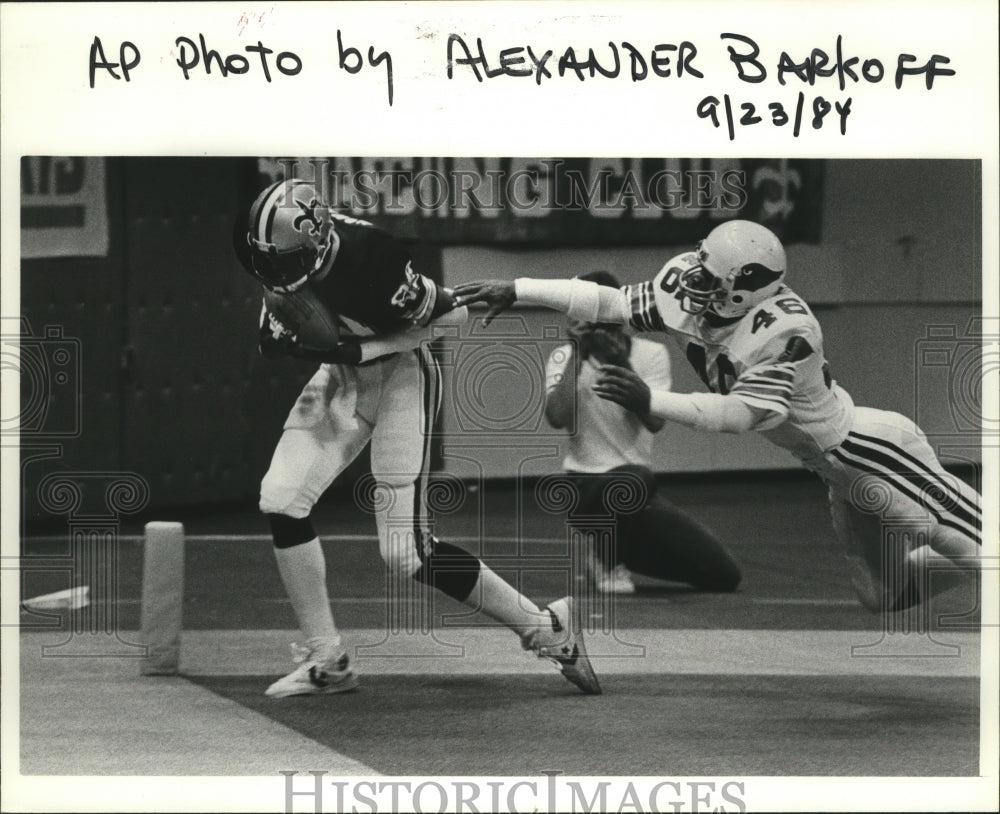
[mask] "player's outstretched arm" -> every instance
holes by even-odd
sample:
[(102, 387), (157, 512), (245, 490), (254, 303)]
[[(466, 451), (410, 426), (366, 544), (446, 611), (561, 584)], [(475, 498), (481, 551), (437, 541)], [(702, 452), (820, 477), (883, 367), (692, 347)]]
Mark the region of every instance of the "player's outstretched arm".
[(483, 320), (484, 325), (488, 325), (494, 318), (516, 302), (547, 307), (565, 313), (570, 317), (588, 322), (600, 322), (628, 324), (630, 313), (630, 306), (623, 290), (601, 286), (593, 282), (576, 279), (564, 280), (543, 280), (531, 278), (519, 278), (514, 281), (494, 280), (480, 281), (461, 285), (455, 288), (456, 302), (459, 306), (482, 303), (489, 308)]
[(638, 414), (648, 414), (655, 417), (676, 422), (697, 430), (716, 432), (741, 433), (754, 429), (766, 416), (768, 412), (749, 406), (739, 398), (713, 393), (692, 393), (682, 394), (660, 389), (651, 389), (631, 370), (610, 365), (600, 367), (600, 375), (593, 387), (595, 393), (602, 398), (616, 403)]
[(750, 406), (738, 398), (715, 393), (692, 393), (684, 394), (658, 390), (651, 393), (650, 414), (685, 425), (697, 430), (712, 432), (741, 433), (755, 429), (767, 416), (768, 412)]
[(485, 280), (460, 285), (454, 289), (457, 305), (462, 306), (481, 303), (487, 305), (488, 311), (483, 320), (483, 325), (488, 325), (493, 319), (512, 305), (517, 300), (515, 285), (513, 281), (499, 280)]
[(768, 415), (767, 411), (754, 408), (737, 398), (714, 393), (675, 393), (668, 391), (653, 391), (651, 395), (650, 414), (702, 431), (733, 433), (743, 433), (755, 429)]

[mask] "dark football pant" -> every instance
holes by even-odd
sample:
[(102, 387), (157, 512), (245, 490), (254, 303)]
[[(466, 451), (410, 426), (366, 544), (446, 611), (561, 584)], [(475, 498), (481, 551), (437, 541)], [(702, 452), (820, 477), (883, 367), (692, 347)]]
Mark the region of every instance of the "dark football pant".
[(579, 499), (568, 518), (580, 530), (591, 523), (598, 527), (612, 517), (616, 520), (614, 551), (600, 550), (595, 553), (611, 567), (622, 562), (633, 573), (659, 579), (686, 583), (700, 590), (726, 592), (735, 590), (741, 579), (741, 570), (733, 556), (711, 531), (658, 494), (655, 477), (649, 469), (636, 465), (627, 465), (602, 473), (566, 473), (565, 477), (578, 493)]

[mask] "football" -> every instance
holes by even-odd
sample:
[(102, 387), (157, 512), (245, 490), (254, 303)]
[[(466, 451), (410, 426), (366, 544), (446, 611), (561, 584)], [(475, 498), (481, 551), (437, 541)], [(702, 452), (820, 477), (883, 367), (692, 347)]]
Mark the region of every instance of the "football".
[(340, 333), (337, 321), (330, 311), (307, 286), (290, 294), (281, 294), (267, 290), (264, 295), (265, 304), (268, 310), (290, 331), (296, 336), (296, 340), (302, 347), (320, 350), (334, 349), (338, 344)]

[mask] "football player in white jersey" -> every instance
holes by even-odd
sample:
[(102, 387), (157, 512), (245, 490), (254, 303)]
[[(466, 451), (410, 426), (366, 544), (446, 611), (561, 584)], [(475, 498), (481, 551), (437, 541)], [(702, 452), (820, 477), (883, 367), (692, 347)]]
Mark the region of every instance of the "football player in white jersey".
[[(597, 545), (587, 558), (590, 581), (599, 593), (629, 594), (636, 592), (630, 571), (646, 576), (689, 584), (700, 590), (726, 592), (735, 590), (741, 579), (740, 566), (713, 533), (660, 495), (652, 463), (654, 436), (665, 425), (663, 419), (613, 403), (599, 396), (593, 389), (605, 364), (630, 369), (652, 389), (670, 388), (670, 358), (662, 343), (629, 334), (622, 325), (593, 323), (570, 319), (567, 332), (574, 341), (554, 348), (547, 363), (545, 417), (552, 426), (569, 430), (563, 467), (567, 481), (579, 495), (572, 514), (582, 518), (607, 516), (611, 490), (624, 487), (642, 496), (642, 503), (617, 513), (613, 551), (609, 545)], [(619, 283), (607, 270), (581, 274), (578, 278), (616, 289)]]
[[(371, 224), (331, 212), (312, 185), (295, 178), (269, 185), (236, 224), (233, 244), (240, 263), (266, 288), (258, 335), (260, 351), (268, 357), (288, 356), (321, 363), (290, 412), (261, 487), (259, 505), (271, 527), (278, 568), (306, 642), (297, 652), (298, 667), (265, 690), (270, 697), (341, 693), (358, 685), (331, 611), (326, 588), (326, 561), (310, 514), (319, 498), (371, 440), (371, 460), (376, 494), (372, 500), (381, 554), (399, 591), (413, 580), (433, 587), (505, 624), (519, 635), (523, 647), (556, 664), (567, 679), (589, 695), (601, 692), (585, 650), (580, 623), (570, 596), (541, 609), (473, 555), (434, 536), (427, 503), (430, 437), (440, 402), (439, 369), (425, 345), (435, 321), (465, 321), (448, 290), (414, 271), (405, 245)], [(303, 336), (316, 342), (308, 315), (319, 313), (323, 327), (339, 324), (326, 348), (304, 342)], [(303, 325), (291, 322), (302, 314)]]
[[(648, 387), (627, 368), (606, 364), (593, 390), (604, 399), (700, 430), (737, 433), (755, 430), (791, 453), (828, 484), (834, 529), (848, 559), (852, 583), (863, 605), (873, 611), (899, 611), (976, 573), (981, 544), (981, 503), (979, 493), (945, 471), (918, 426), (898, 413), (855, 406), (849, 394), (833, 380), (824, 356), (822, 330), (806, 303), (785, 285), (786, 257), (781, 241), (768, 229), (750, 221), (733, 220), (716, 227), (694, 250), (671, 258), (653, 280), (612, 290), (581, 280), (484, 281), (456, 287), (457, 305), (481, 302), (489, 306), (486, 322), (515, 302), (546, 306), (589, 321), (626, 323), (638, 330), (670, 334), (711, 392), (682, 394)], [(929, 568), (941, 566), (929, 580)]]

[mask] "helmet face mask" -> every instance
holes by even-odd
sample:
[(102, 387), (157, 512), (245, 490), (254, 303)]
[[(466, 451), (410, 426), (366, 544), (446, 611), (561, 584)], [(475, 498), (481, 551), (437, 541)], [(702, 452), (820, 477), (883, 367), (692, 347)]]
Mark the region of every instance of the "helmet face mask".
[(294, 179), (273, 184), (260, 194), (249, 210), (247, 240), (250, 250), (250, 270), (268, 289), (280, 293), (293, 293), (325, 269), (338, 241), (329, 209), (311, 185), (303, 181)]
[[(701, 315), (711, 308), (714, 304), (723, 302), (727, 295), (723, 282), (710, 271), (702, 262), (681, 273), (679, 281), (679, 289), (682, 293), (681, 306), (685, 312), (695, 315)], [(701, 243), (699, 243), (698, 252), (699, 260), (701, 256)]]
[(321, 271), (332, 248), (332, 242), (327, 242), (325, 246), (318, 250), (307, 247), (302, 247), (281, 253), (274, 244), (264, 244), (247, 235), (251, 248), (251, 260), (254, 274), (271, 290), (280, 293), (291, 293), (300, 288), (311, 278)]
[(784, 249), (776, 235), (764, 227), (749, 221), (733, 220), (716, 227), (697, 247), (698, 264), (681, 274), (679, 288), (684, 295), (681, 304), (685, 311), (697, 315), (708, 313), (725, 318), (738, 318), (750, 311), (753, 307), (774, 295), (782, 286), (786, 268), (786, 258)]

